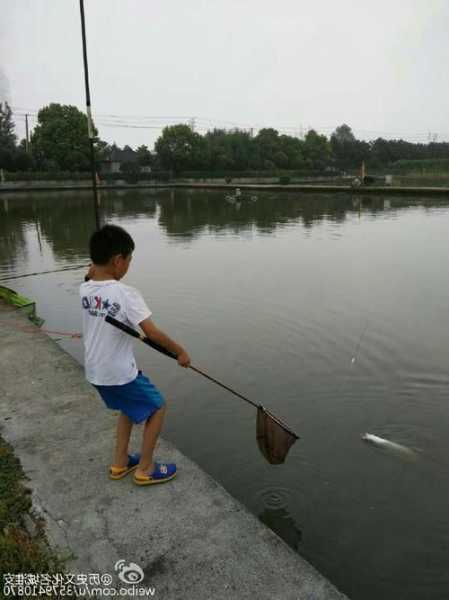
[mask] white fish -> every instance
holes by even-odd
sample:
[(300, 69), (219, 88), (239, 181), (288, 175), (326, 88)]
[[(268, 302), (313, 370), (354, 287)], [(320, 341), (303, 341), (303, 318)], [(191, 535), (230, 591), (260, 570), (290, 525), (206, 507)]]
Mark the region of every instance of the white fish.
[(407, 455), (410, 457), (415, 457), (416, 453), (411, 449), (403, 445), (393, 442), (381, 437), (368, 433), (366, 433), (361, 436), (363, 440), (374, 445), (374, 446), (382, 448), (386, 450), (390, 450), (402, 453)]

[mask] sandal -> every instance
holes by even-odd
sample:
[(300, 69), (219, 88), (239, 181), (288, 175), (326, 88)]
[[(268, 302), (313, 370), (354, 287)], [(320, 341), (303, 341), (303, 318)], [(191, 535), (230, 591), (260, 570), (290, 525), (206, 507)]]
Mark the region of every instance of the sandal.
[(154, 469), (151, 475), (141, 476), (138, 477), (134, 474), (134, 482), (138, 485), (148, 485), (166, 482), (174, 478), (176, 474), (177, 469), (175, 464), (155, 463)]
[(128, 455), (128, 465), (125, 467), (121, 467), (111, 466), (109, 472), (109, 477), (114, 480), (118, 480), (124, 477), (131, 472), (137, 468), (140, 458), (140, 454), (136, 453), (134, 454)]

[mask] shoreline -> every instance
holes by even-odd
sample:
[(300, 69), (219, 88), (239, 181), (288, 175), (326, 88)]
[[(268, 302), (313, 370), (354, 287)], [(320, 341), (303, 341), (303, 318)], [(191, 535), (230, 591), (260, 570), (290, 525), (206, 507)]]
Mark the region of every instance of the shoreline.
[[(449, 187), (415, 186), (362, 186), (355, 188), (349, 185), (293, 184), (282, 185), (278, 184), (254, 184), (201, 183), (184, 183), (180, 182), (172, 183), (154, 183), (139, 184), (103, 184), (98, 186), (98, 191), (105, 190), (109, 191), (114, 190), (132, 189), (136, 190), (155, 189), (178, 189), (224, 190), (231, 191), (237, 189), (255, 191), (295, 191), (307, 193), (319, 192), (324, 193), (348, 193), (356, 195), (364, 194), (393, 195), (422, 195), (449, 196)], [(62, 191), (91, 191), (93, 187), (89, 184), (70, 184), (16, 185), (0, 184), (0, 193), (12, 193)]]

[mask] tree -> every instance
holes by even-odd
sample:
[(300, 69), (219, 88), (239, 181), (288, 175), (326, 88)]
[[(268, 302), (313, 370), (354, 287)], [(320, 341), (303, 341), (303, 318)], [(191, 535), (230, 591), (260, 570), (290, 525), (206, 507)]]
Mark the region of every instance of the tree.
[(364, 160), (368, 159), (370, 152), (370, 148), (369, 143), (357, 140), (349, 126), (344, 124), (336, 128), (331, 136), (330, 143), (337, 166), (342, 169), (353, 168), (358, 168)]
[(333, 138), (335, 141), (341, 144), (350, 143), (354, 143), (356, 140), (351, 128), (346, 123), (336, 128), (335, 132), (332, 134), (331, 139)]
[(206, 133), (204, 139), (206, 144), (207, 156), (207, 165), (212, 170), (231, 170), (240, 171), (248, 169), (251, 165), (253, 155), (254, 143), (249, 132), (244, 130), (236, 129), (229, 131), (222, 129), (215, 129)]
[(150, 151), (146, 145), (140, 145), (136, 150), (138, 161), (139, 166), (143, 167), (148, 166), (152, 166), (153, 162), (154, 162), (152, 153)]
[(205, 138), (207, 153), (207, 165), (212, 171), (219, 170), (233, 170), (235, 165), (232, 146), (230, 142), (229, 134), (223, 129), (215, 129), (205, 134)]
[[(81, 171), (87, 171), (90, 167), (90, 146), (88, 136), (87, 117), (77, 107), (52, 103), (38, 111), (38, 124), (34, 130), (31, 140), (34, 156), (40, 168)], [(95, 137), (98, 132), (94, 129)], [(99, 139), (95, 139), (96, 144)]]
[(280, 151), (280, 143), (278, 131), (272, 128), (262, 128), (254, 139), (258, 149), (258, 154), (263, 165), (265, 166), (270, 165), (274, 166), (276, 162), (275, 157), (276, 153)]
[(205, 141), (203, 137), (191, 129), (188, 125), (182, 124), (164, 127), (162, 134), (156, 142), (155, 148), (159, 162), (165, 168), (170, 169), (177, 173), (183, 170), (191, 168), (200, 168), (205, 166), (207, 157)]
[(288, 168), (289, 160), (287, 154), (281, 150), (279, 150), (275, 152), (273, 159), (276, 166), (277, 167), (281, 168), (286, 169)]
[(284, 135), (279, 136), (279, 143), (280, 151), (287, 156), (288, 159), (287, 168), (292, 169), (299, 169), (304, 168), (304, 160), (302, 148), (303, 142), (299, 139), (292, 136)]
[(386, 140), (382, 138), (378, 138), (370, 143), (370, 154), (371, 162), (373, 166), (378, 167), (386, 165), (390, 163), (397, 158), (393, 152), (393, 146), (390, 141)]
[(325, 135), (321, 135), (312, 129), (306, 135), (303, 144), (303, 153), (307, 166), (316, 170), (322, 170), (331, 164), (332, 156), (332, 152), (330, 144)]
[(32, 169), (34, 165), (33, 161), (32, 156), (27, 150), (26, 140), (22, 139), (20, 143), (16, 148), (14, 160), (14, 170), (21, 171), (26, 171)]
[(15, 125), (12, 119), (12, 111), (8, 103), (0, 103), (0, 168), (2, 168), (10, 170), (14, 168), (14, 164), (16, 152), (16, 141), (17, 139), (14, 130)]
[(244, 171), (249, 167), (253, 151), (253, 141), (249, 132), (243, 130), (235, 129), (226, 134), (227, 142), (229, 146), (233, 167), (236, 171)]

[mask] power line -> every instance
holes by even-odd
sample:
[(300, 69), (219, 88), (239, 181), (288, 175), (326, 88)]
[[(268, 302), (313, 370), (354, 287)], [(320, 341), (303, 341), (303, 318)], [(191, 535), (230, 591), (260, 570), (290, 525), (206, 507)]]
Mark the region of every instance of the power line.
[(166, 125), (153, 126), (147, 125), (128, 124), (108, 123), (104, 123), (97, 121), (96, 120), (96, 125), (103, 127), (117, 128), (121, 128), (144, 129), (155, 129), (159, 130), (165, 127)]
[[(140, 115), (104, 113), (94, 113), (94, 119), (97, 126), (107, 128), (119, 128), (160, 130), (167, 126), (183, 123), (190, 125), (194, 124), (195, 131), (210, 131), (214, 129), (236, 129), (257, 132), (264, 128), (269, 128), (301, 138), (308, 130), (312, 129), (318, 132), (333, 132), (339, 125), (319, 125), (306, 127), (295, 125), (272, 126), (259, 123), (245, 124), (223, 119), (203, 116), (197, 117), (190, 115)], [(370, 136), (379, 136), (396, 139), (412, 138), (416, 143), (425, 142), (436, 142), (443, 139), (449, 139), (449, 133), (432, 132), (429, 136), (429, 131), (413, 132), (397, 129), (387, 131), (354, 127), (353, 132), (361, 137)], [(25, 119), (27, 114), (31, 118), (36, 119), (39, 111), (35, 109), (12, 106), (15, 118)]]

